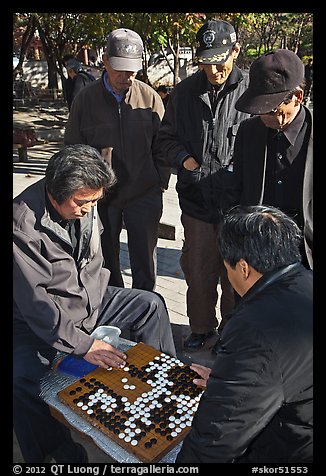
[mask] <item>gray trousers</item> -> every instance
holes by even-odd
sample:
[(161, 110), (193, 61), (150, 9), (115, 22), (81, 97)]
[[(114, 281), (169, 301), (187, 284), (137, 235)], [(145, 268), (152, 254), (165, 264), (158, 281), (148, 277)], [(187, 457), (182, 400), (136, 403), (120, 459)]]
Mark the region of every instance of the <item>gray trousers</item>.
[[(49, 370), (51, 365), (45, 365), (40, 356), (45, 357), (51, 364), (56, 354), (56, 350), (48, 345), (33, 332), (26, 323), (14, 321), (13, 334), (13, 418), (14, 428), (23, 457), (26, 463), (43, 463), (46, 457), (51, 456), (59, 463), (75, 463), (76, 449), (69, 430), (62, 424), (52, 417), (48, 406), (39, 396), (41, 390), (40, 381)], [(141, 341), (158, 349), (172, 356), (176, 355), (172, 332), (166, 307), (163, 298), (154, 292), (109, 287), (104, 297), (96, 327), (107, 324), (114, 325), (121, 328), (123, 335), (129, 334), (134, 341)]]
[(99, 212), (104, 228), (101, 238), (102, 249), (105, 263), (105, 267), (111, 270), (110, 285), (124, 287), (123, 279), (121, 274), (120, 257), (120, 236), (123, 223), (127, 231), (128, 246), (132, 278), (132, 287), (151, 291), (155, 289), (156, 280), (157, 262), (156, 249), (158, 237), (158, 227), (162, 212), (163, 207), (162, 202), (162, 192), (158, 186), (151, 189), (140, 197), (136, 198), (131, 201), (123, 208), (110, 205), (110, 201), (99, 203)]
[(96, 327), (107, 324), (119, 327), (122, 331), (121, 336), (137, 342), (143, 342), (161, 351), (175, 357), (176, 351), (167, 309), (163, 297), (157, 293), (143, 290), (122, 288), (108, 286), (105, 294), (103, 298), (99, 317), (97, 321)]
[[(227, 314), (234, 308), (234, 294), (233, 289), (227, 277), (227, 273), (219, 251), (217, 241), (218, 225), (204, 222), (182, 213), (181, 220), (184, 230), (184, 242), (180, 263), (188, 286), (186, 294), (187, 313), (190, 323), (191, 331), (195, 333), (205, 333), (214, 329), (219, 326), (221, 330), (225, 324)], [(216, 307), (218, 300), (218, 294), (217, 287), (220, 280), (222, 292), (220, 300), (220, 307), (222, 319), (220, 326), (216, 315)]]

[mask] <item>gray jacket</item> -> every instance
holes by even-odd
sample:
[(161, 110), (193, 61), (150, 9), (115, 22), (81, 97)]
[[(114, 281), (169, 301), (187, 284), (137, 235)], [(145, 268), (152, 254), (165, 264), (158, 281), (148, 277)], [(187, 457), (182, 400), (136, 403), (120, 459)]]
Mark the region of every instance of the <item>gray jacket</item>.
[(109, 280), (110, 272), (102, 267), (103, 258), (100, 243), (100, 234), (102, 226), (96, 212), (96, 207), (93, 207), (92, 212), (81, 219), (81, 234), (77, 264), (72, 255), (72, 245), (68, 232), (52, 219), (46, 206), (45, 193), (45, 178), (32, 185), (15, 198), (13, 204), (13, 277), (14, 319), (25, 321), (34, 333), (55, 349), (81, 356), (87, 352), (94, 341), (88, 334), (95, 326), (100, 305)]

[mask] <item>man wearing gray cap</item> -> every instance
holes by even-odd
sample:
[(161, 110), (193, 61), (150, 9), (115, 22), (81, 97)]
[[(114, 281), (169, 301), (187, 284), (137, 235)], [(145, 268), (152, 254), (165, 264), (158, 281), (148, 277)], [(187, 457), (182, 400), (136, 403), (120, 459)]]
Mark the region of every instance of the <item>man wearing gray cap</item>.
[(224, 212), (229, 206), (228, 186), (232, 178), (233, 163), (232, 158), (235, 135), (240, 122), (250, 116), (245, 113), (239, 113), (233, 106), (248, 84), (248, 75), (240, 70), (234, 63), (240, 51), (234, 28), (230, 23), (222, 20), (210, 20), (199, 29), (197, 34), (198, 46), (194, 60), (200, 70), (176, 86), (170, 97), (160, 131), (160, 143), (166, 152), (169, 163), (178, 170), (177, 188), (185, 239), (180, 263), (188, 286), (186, 300), (191, 333), (185, 342), (185, 349), (192, 351), (200, 350), (209, 338), (214, 336), (218, 321), (216, 315), (218, 296), (217, 286), (220, 280), (222, 291), (220, 306), (222, 320), (219, 325), (219, 330), (223, 327), (228, 313), (234, 308), (234, 297), (217, 244), (217, 232)]
[(164, 107), (160, 97), (153, 88), (135, 78), (137, 73), (142, 67), (143, 41), (137, 33), (129, 29), (120, 28), (109, 33), (106, 51), (102, 58), (105, 68), (101, 78), (80, 92), (74, 101), (70, 112), (65, 134), (65, 144), (83, 143), (91, 145), (99, 150), (111, 163), (118, 180), (107, 200), (102, 200), (99, 204), (99, 212), (104, 228), (101, 240), (105, 265), (111, 272), (110, 285), (124, 287), (120, 268), (119, 254), (120, 250), (120, 235), (123, 223), (127, 230), (130, 261), (133, 287), (151, 291), (155, 289), (156, 275), (156, 248), (158, 236), (158, 226), (162, 213), (162, 190), (167, 189), (170, 173), (157, 143), (157, 135), (164, 112)]
[(251, 65), (249, 87), (237, 101), (236, 108), (255, 116), (243, 122), (239, 128), (235, 144), (234, 159), (234, 171), (235, 203), (246, 205), (262, 204), (275, 206), (293, 218), (304, 233), (304, 240), (301, 247), (302, 261), (307, 268), (313, 268), (313, 158), (312, 115), (309, 109), (303, 105), (304, 87), (304, 66), (300, 59), (294, 52), (284, 49), (277, 49), (258, 58)]

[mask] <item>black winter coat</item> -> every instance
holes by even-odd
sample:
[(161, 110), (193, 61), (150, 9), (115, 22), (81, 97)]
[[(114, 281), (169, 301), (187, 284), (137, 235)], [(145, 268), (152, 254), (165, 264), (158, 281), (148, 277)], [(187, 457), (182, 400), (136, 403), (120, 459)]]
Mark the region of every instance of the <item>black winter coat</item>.
[[(220, 94), (220, 98), (214, 115), (212, 110), (208, 92), (208, 82), (204, 71), (199, 71), (177, 85), (171, 94), (159, 133), (159, 144), (165, 152), (169, 165), (177, 169), (178, 174), (177, 189), (180, 206), (183, 212), (190, 216), (209, 223), (216, 223), (220, 221), (222, 211), (229, 207), (229, 200), (228, 196), (229, 184), (232, 179), (232, 158), (235, 138), (239, 123), (250, 115), (235, 110), (234, 104), (248, 86), (248, 74), (241, 71), (235, 64)], [(200, 168), (194, 171), (187, 171), (182, 165), (185, 158), (191, 155), (200, 164)]]
[(191, 431), (186, 437), (176, 463), (287, 463), (292, 464), (312, 462), (313, 431), (312, 427), (313, 413), (313, 348), (312, 273), (298, 263), (272, 273), (267, 273), (251, 288), (241, 300), (223, 330), (218, 353), (205, 390), (194, 418)]
[[(233, 183), (234, 191), (232, 201), (232, 205), (236, 205), (240, 203), (244, 205), (255, 205), (259, 203), (261, 193), (263, 185), (264, 154), (267, 137), (268, 129), (263, 123), (258, 116), (243, 121), (239, 129), (235, 143), (234, 152), (234, 164)], [(308, 108), (302, 106), (305, 111), (305, 117), (304, 126), (307, 127), (307, 139), (308, 143), (301, 195), (298, 199), (301, 203), (300, 210), (302, 212), (304, 220), (304, 235), (307, 257), (311, 270), (313, 267), (313, 159), (313, 138), (312, 115)], [(276, 205), (271, 202), (270, 205)]]

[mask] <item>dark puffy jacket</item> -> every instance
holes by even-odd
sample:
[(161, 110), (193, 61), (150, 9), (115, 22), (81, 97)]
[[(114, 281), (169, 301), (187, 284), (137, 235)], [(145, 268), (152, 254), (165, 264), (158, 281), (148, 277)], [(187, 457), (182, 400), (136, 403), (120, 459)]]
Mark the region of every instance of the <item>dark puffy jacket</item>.
[[(214, 115), (211, 108), (206, 75), (203, 71), (199, 71), (176, 86), (171, 95), (159, 133), (159, 144), (165, 152), (169, 165), (176, 168), (178, 172), (177, 190), (182, 211), (191, 216), (210, 223), (216, 223), (220, 221), (222, 211), (229, 207), (228, 193), (230, 180), (232, 180), (232, 157), (235, 138), (240, 121), (250, 116), (236, 110), (234, 106), (236, 101), (248, 86), (248, 74), (242, 71), (235, 65), (224, 86)], [(182, 165), (183, 160), (189, 155), (193, 156), (201, 167), (195, 171), (187, 171)]]
[(298, 263), (272, 273), (267, 273), (251, 288), (241, 300), (223, 330), (220, 342), (220, 347), (205, 390), (194, 418), (191, 431), (185, 439), (177, 459), (177, 463), (286, 463), (291, 464), (312, 462), (313, 426), (313, 274)]
[(75, 77), (73, 79), (74, 84), (73, 85), (73, 98), (77, 95), (79, 91), (83, 89), (86, 86), (94, 81), (95, 81), (95, 77), (89, 73), (85, 71), (79, 71)]

